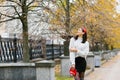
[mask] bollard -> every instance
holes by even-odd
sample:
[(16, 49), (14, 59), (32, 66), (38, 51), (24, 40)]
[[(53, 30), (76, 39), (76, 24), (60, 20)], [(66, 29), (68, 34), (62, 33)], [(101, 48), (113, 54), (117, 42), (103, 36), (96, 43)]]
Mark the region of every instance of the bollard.
[(54, 71), (55, 62), (54, 61), (50, 61), (44, 60), (45, 61), (40, 61), (36, 63), (35, 62), (36, 70), (36, 80), (55, 80), (55, 69)]
[(87, 66), (90, 67), (91, 70), (94, 71), (94, 64), (95, 66), (94, 62), (95, 64), (94, 60), (94, 56), (92, 52), (88, 52), (90, 53), (88, 54), (86, 59), (87, 63)]
[(60, 57), (61, 59), (61, 75), (64, 76), (70, 76), (69, 70), (70, 68), (70, 63), (69, 56), (62, 56)]
[(95, 61), (95, 67), (100, 67), (101, 65), (101, 57), (99, 52), (95, 53), (95, 59), (94, 57)]

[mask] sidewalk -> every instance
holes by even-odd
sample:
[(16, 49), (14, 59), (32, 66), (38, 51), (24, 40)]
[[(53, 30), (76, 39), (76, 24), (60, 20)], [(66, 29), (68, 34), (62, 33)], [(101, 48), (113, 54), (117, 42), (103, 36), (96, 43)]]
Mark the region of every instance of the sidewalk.
[(107, 62), (102, 65), (102, 66), (98, 68), (94, 68), (96, 69), (88, 75), (86, 77), (85, 75), (85, 80), (116, 80), (120, 79), (120, 53), (119, 51), (118, 55), (117, 55), (113, 58)]

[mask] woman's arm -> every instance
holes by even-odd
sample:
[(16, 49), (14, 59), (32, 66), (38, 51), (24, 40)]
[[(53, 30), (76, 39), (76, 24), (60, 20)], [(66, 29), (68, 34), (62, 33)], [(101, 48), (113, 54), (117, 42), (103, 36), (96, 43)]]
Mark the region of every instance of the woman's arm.
[(79, 51), (75, 48), (70, 48), (69, 51), (72, 52), (76, 52)]
[(75, 59), (74, 46), (74, 38), (71, 38), (70, 41), (69, 47), (69, 51), (70, 61), (73, 66), (75, 63)]
[(86, 57), (88, 55), (89, 51), (89, 43), (87, 41), (84, 46), (84, 49), (80, 51), (81, 50), (77, 50), (77, 53), (81, 56), (85, 56)]
[(77, 50), (74, 45), (74, 38), (71, 38), (70, 41), (69, 48), (69, 52), (77, 52)]
[(75, 63), (75, 53), (74, 52), (70, 52), (69, 56), (70, 54), (70, 61), (73, 66)]

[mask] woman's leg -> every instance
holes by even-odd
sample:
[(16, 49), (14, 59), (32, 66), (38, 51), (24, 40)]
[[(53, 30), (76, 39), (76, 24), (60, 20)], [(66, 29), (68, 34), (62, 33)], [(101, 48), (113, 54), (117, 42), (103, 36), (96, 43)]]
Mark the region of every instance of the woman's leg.
[(82, 73), (79, 73), (80, 80), (84, 80), (84, 72), (80, 72)]
[(76, 80), (80, 80), (80, 76), (78, 72), (77, 72), (76, 76), (73, 78)]

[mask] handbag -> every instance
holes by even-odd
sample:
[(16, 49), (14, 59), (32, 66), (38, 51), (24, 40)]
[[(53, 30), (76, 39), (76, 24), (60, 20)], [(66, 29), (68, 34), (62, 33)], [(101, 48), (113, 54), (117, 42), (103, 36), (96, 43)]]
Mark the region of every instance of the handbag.
[(75, 76), (76, 76), (77, 71), (76, 70), (74, 67), (70, 67), (69, 71), (70, 75)]

